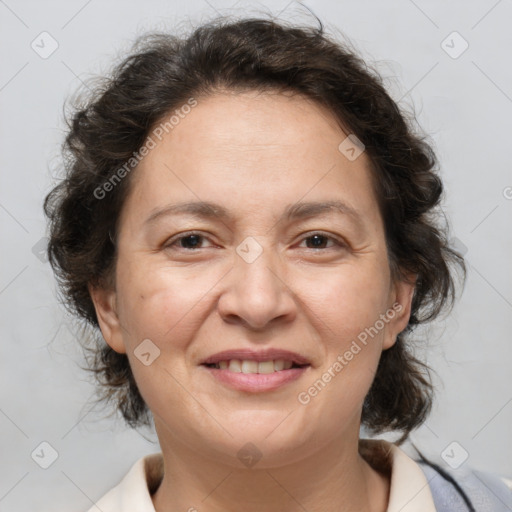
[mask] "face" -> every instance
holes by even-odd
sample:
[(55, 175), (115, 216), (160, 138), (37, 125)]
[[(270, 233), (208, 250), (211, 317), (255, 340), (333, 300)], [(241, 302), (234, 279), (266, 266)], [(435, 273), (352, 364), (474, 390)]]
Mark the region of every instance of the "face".
[(391, 346), (408, 321), (413, 286), (391, 280), (383, 224), (372, 186), (368, 158), (364, 152), (354, 160), (338, 149), (347, 136), (327, 110), (302, 97), (246, 92), (220, 93), (200, 100), (154, 147), (133, 172), (131, 190), (120, 216), (115, 290), (91, 289), (103, 335), (114, 350), (127, 354), (140, 392), (154, 415), (161, 444), (182, 444), (203, 455), (241, 467), (236, 453), (247, 443), (253, 443), (264, 455), (259, 467), (289, 463), (344, 440), (358, 438), (362, 404), (374, 377), (381, 352)]

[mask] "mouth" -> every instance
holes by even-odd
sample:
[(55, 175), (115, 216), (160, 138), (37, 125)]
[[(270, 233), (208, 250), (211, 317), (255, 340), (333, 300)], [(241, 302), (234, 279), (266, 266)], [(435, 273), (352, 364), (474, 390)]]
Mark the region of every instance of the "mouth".
[(303, 356), (288, 351), (276, 350), (267, 350), (258, 352), (247, 350), (238, 350), (236, 351), (225, 351), (211, 356), (201, 364), (215, 380), (232, 389), (254, 393), (275, 390), (301, 377), (311, 366), (310, 362)]
[(309, 364), (300, 365), (290, 360), (281, 359), (262, 361), (257, 361), (248, 359), (244, 360), (233, 359), (229, 360), (224, 360), (214, 363), (204, 363), (203, 365), (211, 369), (226, 370), (233, 373), (256, 374), (270, 374), (276, 372), (309, 366)]

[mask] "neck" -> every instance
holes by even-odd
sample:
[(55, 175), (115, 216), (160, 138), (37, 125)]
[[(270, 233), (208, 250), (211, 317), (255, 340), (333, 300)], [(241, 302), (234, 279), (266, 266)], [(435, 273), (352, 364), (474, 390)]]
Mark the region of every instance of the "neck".
[(298, 512), (320, 510), (324, 512), (385, 512), (389, 497), (389, 476), (374, 470), (360, 455), (358, 449), (358, 436), (353, 439), (338, 439), (308, 457), (284, 466), (258, 469), (258, 463), (251, 469), (243, 469), (230, 465), (218, 463), (185, 445), (174, 441), (161, 444), (164, 461), (164, 476), (158, 489), (152, 497), (156, 512), (166, 512), (173, 510), (212, 512), (223, 512), (237, 506), (248, 512), (259, 512), (263, 510), (270, 512)]

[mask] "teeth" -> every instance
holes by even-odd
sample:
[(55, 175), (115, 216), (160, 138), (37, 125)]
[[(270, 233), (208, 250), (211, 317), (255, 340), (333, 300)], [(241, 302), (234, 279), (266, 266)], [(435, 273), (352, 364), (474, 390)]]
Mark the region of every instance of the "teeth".
[(241, 363), (242, 372), (247, 374), (248, 373), (257, 373), (258, 371), (258, 362), (251, 360), (244, 361)]
[(264, 362), (259, 362), (258, 365), (258, 373), (261, 374), (269, 374), (274, 372), (274, 362), (272, 361), (266, 361)]
[(274, 363), (274, 370), (276, 371), (280, 371), (284, 369), (284, 360), (275, 360)]
[(241, 366), (241, 362), (238, 360), (231, 360), (230, 362), (229, 360), (229, 365), (228, 367), (229, 371), (238, 373), (242, 372)]
[(292, 361), (278, 360), (272, 360), (259, 362), (252, 360), (231, 360), (227, 361), (221, 361), (215, 366), (217, 369), (228, 370), (232, 372), (250, 374), (269, 374), (278, 371), (291, 369), (293, 365)]

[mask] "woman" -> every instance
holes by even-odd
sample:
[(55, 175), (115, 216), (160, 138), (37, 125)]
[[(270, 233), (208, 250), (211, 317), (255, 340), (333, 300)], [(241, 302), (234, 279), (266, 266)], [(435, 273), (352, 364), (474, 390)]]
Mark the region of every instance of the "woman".
[[(432, 148), (413, 132), (375, 74), (361, 59), (319, 29), (301, 28), (261, 19), (217, 20), (201, 26), (184, 40), (165, 34), (147, 35), (136, 49), (74, 114), (66, 141), (68, 175), (44, 201), (51, 228), (48, 254), (70, 309), (100, 332), (94, 366), (108, 399), (113, 399), (130, 427), (154, 423), (162, 452), (139, 460), (120, 483), (90, 509), (106, 511), (231, 510), (238, 505), (246, 511), (395, 511), (474, 510), (475, 496), (486, 510), (501, 510), (510, 495), (500, 481), (473, 489), (431, 463), (413, 461), (398, 446), (429, 415), (433, 392), (426, 367), (412, 356), (407, 346), (414, 327), (435, 318), (454, 299), (456, 269), (464, 271), (463, 258), (447, 245), (445, 229), (434, 220), (443, 189)], [(375, 434), (391, 430), (403, 434), (397, 443), (358, 438), (362, 425)]]

